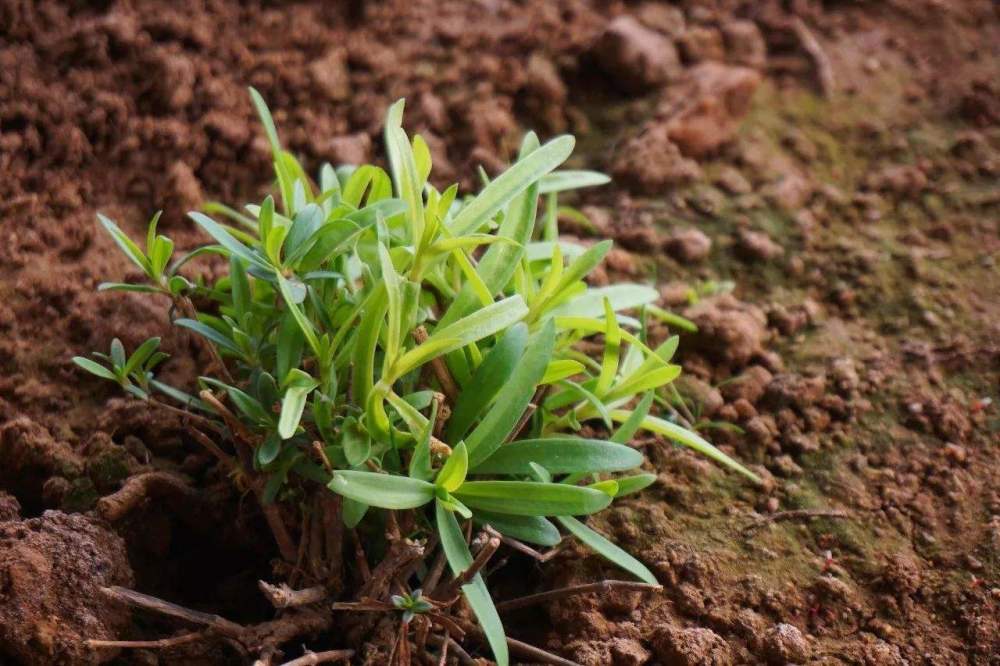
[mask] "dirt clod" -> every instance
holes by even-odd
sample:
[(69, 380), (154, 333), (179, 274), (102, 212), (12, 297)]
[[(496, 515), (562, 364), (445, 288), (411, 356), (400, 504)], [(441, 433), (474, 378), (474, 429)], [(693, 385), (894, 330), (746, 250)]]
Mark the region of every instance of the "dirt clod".
[(709, 628), (696, 628), (682, 629), (668, 626), (659, 628), (653, 636), (652, 643), (656, 657), (664, 664), (676, 664), (680, 666), (729, 666), (735, 662), (729, 644)]
[(96, 663), (104, 660), (83, 644), (84, 639), (115, 639), (118, 633), (128, 626), (129, 613), (107, 603), (98, 591), (99, 587), (114, 585), (130, 586), (132, 578), (122, 539), (83, 516), (47, 511), (40, 518), (0, 523), (0, 652), (26, 664), (85, 664)]
[(764, 651), (769, 663), (778, 665), (789, 664), (801, 664), (806, 663), (810, 655), (810, 647), (800, 630), (794, 626), (786, 623), (781, 623), (772, 627), (766, 634), (764, 638)]
[(629, 90), (638, 91), (653, 89), (665, 83), (677, 75), (681, 68), (676, 48), (668, 38), (646, 27), (630, 16), (622, 16), (610, 23), (595, 47), (596, 57), (609, 74), (615, 77), (616, 82)]

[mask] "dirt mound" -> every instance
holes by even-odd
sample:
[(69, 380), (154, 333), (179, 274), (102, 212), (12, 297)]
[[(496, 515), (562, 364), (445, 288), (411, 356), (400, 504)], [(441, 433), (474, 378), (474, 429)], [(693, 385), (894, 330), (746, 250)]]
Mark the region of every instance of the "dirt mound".
[(25, 664), (89, 664), (105, 661), (83, 643), (87, 639), (113, 640), (130, 625), (129, 613), (107, 603), (98, 588), (114, 585), (130, 586), (133, 580), (122, 538), (83, 516), (47, 511), (38, 519), (0, 521), (0, 656)]

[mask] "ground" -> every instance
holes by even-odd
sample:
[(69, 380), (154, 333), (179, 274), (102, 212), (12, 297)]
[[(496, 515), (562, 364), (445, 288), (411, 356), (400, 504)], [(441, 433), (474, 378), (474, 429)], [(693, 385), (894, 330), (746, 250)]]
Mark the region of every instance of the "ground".
[[(86, 649), (82, 639), (164, 637), (177, 627), (123, 614), (96, 588), (116, 583), (245, 623), (270, 617), (255, 580), (268, 577), (273, 551), (255, 509), (179, 429), (76, 370), (69, 359), (121, 337), (129, 348), (151, 335), (165, 335), (171, 377), (194, 376), (200, 351), (169, 327), (165, 307), (138, 296), (97, 294), (99, 281), (135, 277), (93, 218), (101, 210), (138, 237), (152, 211), (165, 209), (161, 228), (183, 248), (205, 241), (182, 215), (208, 199), (235, 203), (260, 198), (268, 187), (268, 149), (243, 89), (252, 84), (269, 100), (286, 143), (309, 164), (380, 159), (381, 110), (405, 95), (408, 127), (427, 138), (440, 179), (475, 187), (475, 165), (495, 173), (511, 157), (525, 129), (577, 134), (575, 165), (606, 170), (615, 182), (571, 201), (590, 221), (567, 215), (565, 229), (583, 240), (611, 236), (617, 245), (598, 280), (656, 280), (665, 306), (699, 325), (681, 340), (686, 408), (711, 440), (754, 467), (766, 480), (759, 488), (659, 439), (638, 440), (659, 482), (591, 522), (645, 561), (665, 586), (662, 594), (621, 593), (557, 602), (506, 617), (511, 634), (581, 664), (1000, 664), (1000, 404), (996, 404), (1000, 363), (1000, 89), (1000, 21), (991, 2), (547, 2), (240, 3), (223, 1), (61, 3), (0, 1), (0, 442), (0, 607), (0, 648), (1, 663), (240, 663), (224, 646), (116, 653)], [(493, 579), (496, 598), (619, 574), (576, 546), (542, 567), (511, 557)], [(201, 492), (194, 499), (164, 490), (115, 521), (99, 499), (119, 490), (128, 477), (156, 470), (178, 474)]]

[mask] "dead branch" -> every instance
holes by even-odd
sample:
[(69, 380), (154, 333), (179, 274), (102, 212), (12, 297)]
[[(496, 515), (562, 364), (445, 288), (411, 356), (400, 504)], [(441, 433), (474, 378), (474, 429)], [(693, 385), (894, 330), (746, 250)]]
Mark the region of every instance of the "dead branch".
[(850, 518), (850, 514), (842, 510), (803, 510), (791, 510), (778, 512), (760, 517), (759, 519), (747, 526), (742, 530), (744, 536), (748, 536), (768, 524), (780, 522), (802, 520), (811, 520), (817, 518), (844, 519)]
[(354, 650), (331, 650), (333, 651), (315, 652), (307, 651), (305, 655), (287, 662), (281, 666), (314, 666), (318, 664), (340, 661), (348, 661), (354, 654)]
[(192, 427), (187, 429), (187, 433), (199, 443), (204, 448), (214, 456), (230, 471), (237, 469), (237, 465), (233, 457), (227, 454), (210, 438), (201, 431)]
[(435, 597), (439, 599), (447, 599), (456, 595), (460, 588), (471, 581), (486, 565), (499, 547), (501, 540), (494, 536), (489, 538), (476, 555), (474, 560), (470, 566), (435, 593)]
[(829, 98), (836, 90), (835, 78), (830, 60), (822, 46), (814, 34), (800, 17), (794, 16), (790, 23), (792, 29), (802, 46), (814, 63), (820, 88), (823, 96)]
[(460, 644), (448, 635), (442, 637), (432, 633), (428, 638), (429, 643), (442, 646), (442, 653), (443, 657), (447, 656), (448, 652), (452, 653), (457, 657), (459, 662), (465, 666), (475, 666), (476, 662)]
[(327, 589), (322, 586), (316, 586), (298, 590), (291, 589), (287, 584), (273, 585), (262, 580), (258, 580), (258, 587), (271, 604), (277, 609), (283, 609), (321, 602), (328, 597)]
[(421, 543), (408, 539), (400, 539), (391, 543), (385, 557), (371, 573), (371, 578), (363, 586), (358, 595), (359, 598), (382, 599), (388, 594), (390, 583), (398, 571), (407, 567), (414, 561), (424, 556), (424, 547)]
[(507, 637), (507, 643), (512, 652), (521, 656), (535, 663), (548, 664), (555, 666), (582, 666), (576, 662), (571, 661), (558, 656), (536, 647), (509, 637)]
[(189, 504), (201, 503), (201, 497), (181, 476), (170, 472), (154, 471), (139, 474), (128, 478), (120, 489), (113, 494), (103, 497), (97, 502), (96, 509), (99, 515), (109, 522), (115, 522), (123, 518), (146, 499), (150, 497), (173, 497), (178, 498)]
[(663, 590), (662, 586), (633, 581), (606, 580), (595, 583), (576, 585), (524, 596), (495, 604), (498, 611), (510, 611), (558, 599), (562, 599), (583, 594), (598, 593), (606, 594), (616, 589), (621, 590), (643, 591), (658, 592)]
[[(442, 357), (437, 357), (429, 363), (444, 393), (447, 397), (450, 403), (453, 404), (457, 398), (459, 393), (458, 387)], [(426, 341), (428, 337), (427, 329), (423, 326), (417, 326), (412, 333), (414, 340), (418, 345)]]
[(86, 641), (87, 647), (96, 648), (139, 649), (165, 649), (197, 641), (205, 638), (206, 633), (202, 631), (196, 631), (182, 634), (172, 637), (155, 640), (120, 641), (116, 640), (103, 640), (91, 639)]
[(117, 586), (99, 588), (100, 592), (110, 599), (123, 604), (208, 628), (222, 635), (239, 640), (246, 635), (248, 628), (217, 615), (197, 611), (138, 592)]

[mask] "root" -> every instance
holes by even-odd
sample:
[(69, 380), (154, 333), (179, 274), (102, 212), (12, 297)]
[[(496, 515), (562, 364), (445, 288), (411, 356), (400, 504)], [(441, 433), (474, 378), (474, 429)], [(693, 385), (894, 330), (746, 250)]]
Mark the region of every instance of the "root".
[[(199, 494), (178, 474), (157, 471), (145, 473), (130, 477), (118, 491), (98, 500), (96, 508), (98, 514), (107, 521), (113, 523), (120, 520), (148, 498), (167, 497), (178, 499), (189, 505), (201, 505), (202, 500)], [(201, 513), (200, 506), (195, 506), (195, 515)]]
[(828, 98), (832, 96), (836, 90), (836, 83), (832, 65), (825, 51), (819, 41), (801, 18), (796, 16), (791, 21), (791, 28), (812, 60), (815, 66), (820, 89), (824, 97)]
[(307, 651), (303, 656), (285, 663), (281, 666), (312, 666), (320, 664), (338, 661), (348, 661), (354, 654), (354, 650), (332, 650), (334, 651), (316, 652)]
[(295, 591), (285, 584), (275, 586), (260, 579), (258, 585), (260, 590), (273, 606), (277, 609), (282, 609), (312, 604), (320, 602), (328, 597), (328, 591), (322, 586), (316, 586)]
[(663, 590), (662, 586), (632, 581), (607, 580), (599, 582), (566, 587), (521, 597), (504, 602), (496, 603), (497, 611), (510, 611), (549, 601), (585, 594), (598, 593), (610, 593), (613, 589), (658, 592)]
[(743, 529), (743, 535), (747, 537), (764, 526), (772, 523), (801, 520), (811, 520), (816, 518), (847, 519), (851, 517), (846, 511), (840, 510), (789, 510), (767, 515), (760, 518)]

